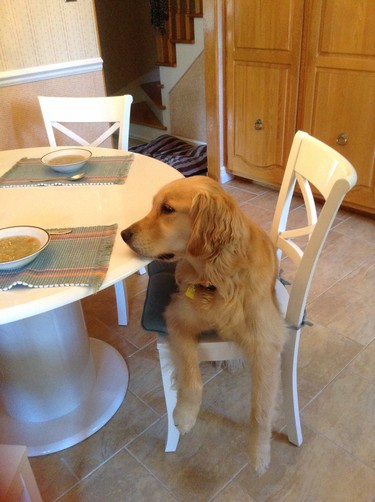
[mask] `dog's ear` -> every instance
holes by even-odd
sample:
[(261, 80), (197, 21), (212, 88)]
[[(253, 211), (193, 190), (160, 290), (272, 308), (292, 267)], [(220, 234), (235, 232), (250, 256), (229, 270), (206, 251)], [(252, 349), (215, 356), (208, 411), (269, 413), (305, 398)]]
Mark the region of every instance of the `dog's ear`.
[(193, 256), (198, 256), (207, 258), (213, 256), (221, 251), (223, 247), (227, 246), (239, 239), (238, 235), (240, 223), (237, 208), (233, 200), (224, 193), (211, 194), (203, 192), (198, 194), (194, 197), (191, 210), (192, 224), (192, 230), (189, 242), (187, 248), (189, 253)]

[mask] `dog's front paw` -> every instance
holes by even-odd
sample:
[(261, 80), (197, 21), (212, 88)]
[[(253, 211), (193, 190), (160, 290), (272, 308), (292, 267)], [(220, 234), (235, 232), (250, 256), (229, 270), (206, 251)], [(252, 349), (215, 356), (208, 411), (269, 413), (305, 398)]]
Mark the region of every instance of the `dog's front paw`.
[(175, 408), (173, 415), (175, 426), (177, 427), (181, 434), (186, 434), (192, 429), (195, 424), (199, 410), (199, 406), (197, 407), (192, 406), (191, 403), (180, 403), (178, 402)]
[(263, 475), (267, 470), (269, 466), (271, 457), (271, 446), (269, 441), (257, 441), (253, 436), (250, 441), (249, 450), (249, 458), (250, 462), (256, 474), (259, 476)]
[(256, 474), (259, 476), (263, 475), (267, 470), (269, 466), (270, 462), (270, 455), (268, 454), (263, 454), (259, 455), (255, 455), (251, 460), (251, 462)]

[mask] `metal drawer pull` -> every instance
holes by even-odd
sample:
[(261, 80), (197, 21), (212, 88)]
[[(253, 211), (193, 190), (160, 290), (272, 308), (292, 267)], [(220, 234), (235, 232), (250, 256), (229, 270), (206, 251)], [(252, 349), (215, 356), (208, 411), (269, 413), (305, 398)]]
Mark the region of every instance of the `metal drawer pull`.
[(263, 123), (261, 119), (257, 119), (254, 124), (254, 128), (257, 130), (262, 130), (263, 128)]
[(336, 143), (341, 146), (345, 146), (346, 145), (348, 141), (348, 137), (347, 137), (346, 133), (341, 133), (336, 139)]

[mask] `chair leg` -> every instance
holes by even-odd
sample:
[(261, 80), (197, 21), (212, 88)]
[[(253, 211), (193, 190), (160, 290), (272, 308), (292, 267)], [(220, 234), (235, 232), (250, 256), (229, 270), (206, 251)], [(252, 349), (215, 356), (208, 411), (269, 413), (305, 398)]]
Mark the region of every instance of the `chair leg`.
[(118, 319), (118, 324), (125, 326), (128, 324), (128, 301), (127, 296), (126, 285), (124, 280), (118, 282), (114, 284), (116, 296), (117, 309)]
[(286, 421), (286, 427), (289, 441), (299, 447), (303, 441), (300, 419), (298, 399), (297, 374), (297, 368), (300, 334), (301, 330), (289, 330), (290, 334), (283, 350), (281, 365), (282, 376), (283, 396), (284, 410)]
[(177, 401), (177, 391), (174, 387), (173, 370), (173, 365), (170, 352), (169, 345), (165, 343), (158, 343), (158, 346), (164, 394), (166, 403), (168, 424), (167, 439), (165, 449), (166, 452), (172, 452), (176, 451), (180, 435), (179, 431), (174, 424), (173, 414)]

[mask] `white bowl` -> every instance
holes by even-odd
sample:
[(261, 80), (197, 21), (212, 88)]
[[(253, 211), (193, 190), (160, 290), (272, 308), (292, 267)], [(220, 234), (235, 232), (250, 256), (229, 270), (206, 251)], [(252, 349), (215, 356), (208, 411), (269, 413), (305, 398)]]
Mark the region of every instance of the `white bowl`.
[(55, 171), (62, 173), (68, 173), (73, 172), (77, 170), (83, 166), (88, 160), (91, 157), (92, 153), (88, 150), (80, 148), (66, 148), (51, 152), (43, 156), (41, 160), (45, 165), (49, 167)]
[(7, 261), (0, 261), (0, 271), (3, 271), (17, 269), (25, 266), (35, 259), (48, 244), (50, 240), (50, 236), (47, 231), (39, 227), (29, 226), (16, 226), (12, 227), (8, 227), (0, 229), (0, 239), (18, 236), (22, 236), (35, 237), (40, 243), (39, 248), (34, 252), (17, 260)]

